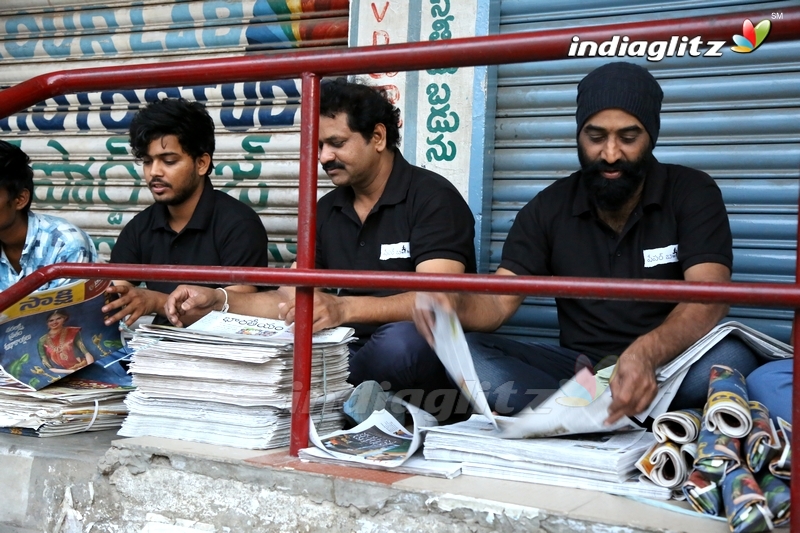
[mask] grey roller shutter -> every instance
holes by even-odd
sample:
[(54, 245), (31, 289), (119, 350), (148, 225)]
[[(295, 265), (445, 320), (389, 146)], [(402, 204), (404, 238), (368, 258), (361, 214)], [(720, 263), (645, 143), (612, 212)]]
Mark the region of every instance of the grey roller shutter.
[[(770, 43), (768, 38), (755, 52), (748, 54), (725, 53), (717, 58), (672, 57), (655, 63), (639, 58), (624, 58), (646, 66), (661, 83), (665, 93), (661, 131), (655, 153), (658, 160), (691, 166), (708, 172), (721, 187), (730, 218), (734, 240), (734, 281), (793, 282), (796, 251), (798, 186), (800, 162), (800, 68), (797, 51), (800, 41)], [(505, 238), (517, 211), (533, 196), (556, 179), (569, 175), (579, 167), (575, 146), (575, 99), (577, 82), (591, 70), (609, 60), (605, 58), (576, 58), (564, 60), (500, 66), (498, 73), (497, 109), (492, 201), (491, 271), (497, 267)], [(581, 26), (700, 16), (759, 9), (779, 15), (782, 8), (796, 6), (796, 2), (700, 1), (695, 0), (634, 2), (599, 0), (591, 2), (572, 0), (526, 2), (519, 0), (504, 0), (501, 6), (501, 29), (503, 33), (552, 28), (575, 27), (577, 36)], [(530, 297), (504, 330), (511, 334), (531, 335), (549, 340), (557, 339), (557, 321), (553, 300)], [(781, 339), (788, 340), (791, 315), (790, 310), (734, 308), (729, 315)]]
[[(193, 87), (176, 87), (63, 95), (46, 101), (0, 121), (0, 138), (19, 144), (32, 157), (36, 188), (33, 209), (62, 216), (85, 229), (95, 241), (103, 257), (107, 258), (121, 228), (153, 199), (144, 184), (141, 168), (133, 162), (127, 138), (127, 127), (138, 106), (164, 96), (180, 96), (205, 103), (216, 124), (217, 142), (212, 183), (254, 208), (261, 217), (270, 237), (270, 258), (276, 263), (285, 264), (294, 258), (297, 227), (297, 194), (299, 167), (299, 79)], [(0, 86), (7, 87), (43, 73), (67, 69), (275, 53), (310, 47), (347, 47), (348, 0), (278, 0), (128, 1), (104, 3), (84, 0), (5, 0), (0, 7)], [(323, 173), (321, 193), (331, 186)]]

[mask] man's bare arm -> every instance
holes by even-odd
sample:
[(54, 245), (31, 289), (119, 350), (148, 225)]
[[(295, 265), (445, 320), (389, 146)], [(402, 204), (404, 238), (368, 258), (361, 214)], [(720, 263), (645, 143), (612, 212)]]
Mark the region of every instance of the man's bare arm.
[[(499, 327), (514, 314), (524, 300), (524, 296), (516, 295), (497, 295), (474, 293), (430, 293), (428, 296), (439, 305), (449, 310), (455, 310), (464, 329), (474, 331), (493, 331)], [(414, 308), (413, 319), (418, 331), (432, 346), (433, 343), (432, 331), (433, 323), (433, 315), (427, 307), (427, 303), (422, 302)], [(499, 268), (494, 275), (514, 276), (515, 274), (507, 269)]]
[[(608, 423), (613, 423), (624, 415), (631, 416), (643, 411), (652, 402), (657, 392), (655, 370), (675, 358), (714, 327), (727, 314), (729, 306), (725, 304), (713, 304), (679, 303), (661, 325), (650, 332), (636, 339), (620, 356), (614, 377), (611, 382), (613, 401), (609, 409)], [(691, 267), (684, 272), (686, 281), (707, 282), (730, 282), (730, 271), (726, 266), (716, 263), (703, 263)]]
[[(180, 285), (169, 295), (164, 305), (164, 313), (171, 323), (177, 326), (183, 326), (189, 324), (213, 310), (220, 311), (225, 303), (225, 295), (222, 291), (205, 287), (189, 285)], [(288, 298), (283, 289), (260, 292), (242, 292), (238, 290), (230, 290), (226, 288), (229, 311), (235, 313), (277, 319), (278, 315), (278, 304)]]
[[(411, 320), (416, 296), (416, 292), (409, 292), (383, 297), (361, 296), (337, 296), (317, 291), (315, 295), (314, 308), (314, 331), (337, 326), (347, 323), (364, 323), (381, 324)], [(418, 264), (415, 272), (455, 274), (464, 273), (465, 267), (458, 261), (446, 259), (431, 259)], [(291, 324), (295, 319), (295, 301), (291, 300), (281, 307), (279, 317)]]

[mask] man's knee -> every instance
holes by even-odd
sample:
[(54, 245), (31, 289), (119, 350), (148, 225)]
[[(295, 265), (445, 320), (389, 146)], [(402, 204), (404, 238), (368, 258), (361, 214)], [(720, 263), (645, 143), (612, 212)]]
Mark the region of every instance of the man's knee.
[(418, 376), (431, 372), (441, 365), (436, 355), (411, 322), (400, 322), (385, 325), (377, 330), (366, 344), (353, 355), (350, 361), (351, 383), (358, 383), (368, 380), (374, 380), (382, 383), (387, 382), (384, 386), (394, 390), (415, 385)]

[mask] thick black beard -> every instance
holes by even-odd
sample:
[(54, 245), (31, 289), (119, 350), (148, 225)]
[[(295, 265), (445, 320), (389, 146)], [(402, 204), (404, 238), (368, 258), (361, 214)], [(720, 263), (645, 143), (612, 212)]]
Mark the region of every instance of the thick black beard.
[[(581, 165), (581, 180), (587, 188), (591, 199), (597, 208), (603, 211), (618, 211), (632, 198), (642, 183), (645, 177), (652, 158), (652, 149), (648, 148), (637, 161), (620, 161), (610, 164), (601, 159), (591, 161), (582, 148), (578, 145), (578, 154)], [(621, 170), (621, 177), (611, 180), (604, 177), (600, 172)]]

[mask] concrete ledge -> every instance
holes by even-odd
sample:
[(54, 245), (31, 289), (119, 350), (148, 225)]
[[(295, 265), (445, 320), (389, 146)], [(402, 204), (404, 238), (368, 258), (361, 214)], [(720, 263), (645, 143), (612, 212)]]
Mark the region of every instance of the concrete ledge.
[(463, 476), (450, 480), (301, 462), (282, 450), (270, 452), (245, 450), (157, 438), (114, 439), (113, 431), (47, 439), (0, 435), (0, 468), (6, 478), (0, 490), (0, 531), (18, 533), (155, 533), (344, 532), (536, 532), (559, 533), (585, 532), (622, 533), (695, 531), (706, 533), (728, 532), (727, 523), (685, 515), (603, 493)]

